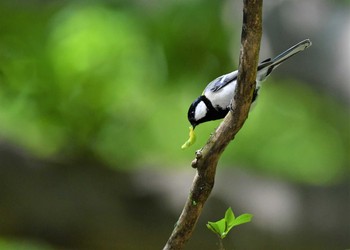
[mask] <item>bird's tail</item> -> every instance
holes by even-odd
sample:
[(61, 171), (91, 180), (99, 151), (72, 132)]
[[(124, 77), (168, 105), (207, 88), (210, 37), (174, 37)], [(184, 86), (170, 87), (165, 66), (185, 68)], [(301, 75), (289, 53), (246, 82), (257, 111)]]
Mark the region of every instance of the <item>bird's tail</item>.
[(307, 39), (300, 42), (287, 50), (274, 58), (273, 60), (272, 58), (272, 66), (276, 67), (277, 66), (292, 56), (298, 53), (311, 46), (312, 44), (310, 40), (308, 39)]
[(283, 62), (294, 55), (298, 53), (311, 46), (312, 42), (308, 39), (306, 39), (293, 46), (287, 50), (283, 52), (271, 60), (271, 59), (266, 60), (261, 63), (258, 67), (258, 71), (257, 78), (258, 81), (262, 81), (271, 73), (273, 69), (277, 67)]

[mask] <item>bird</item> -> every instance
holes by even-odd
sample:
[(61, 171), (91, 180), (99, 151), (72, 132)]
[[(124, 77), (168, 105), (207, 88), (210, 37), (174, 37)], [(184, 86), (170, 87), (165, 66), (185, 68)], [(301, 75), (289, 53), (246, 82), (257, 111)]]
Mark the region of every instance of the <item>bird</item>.
[[(202, 123), (223, 118), (227, 115), (231, 107), (231, 103), (237, 84), (238, 70), (218, 77), (209, 83), (199, 97), (193, 101), (189, 108), (187, 116), (191, 125), (190, 130), (190, 139), (181, 148), (186, 148), (190, 146), (194, 143), (195, 139), (194, 128)], [(285, 61), (294, 55), (304, 50), (312, 45), (311, 39), (306, 39), (291, 47), (274, 58), (273, 59), (269, 58), (260, 63), (257, 68), (256, 87), (253, 93), (252, 102), (253, 104), (257, 99), (262, 82), (270, 75), (272, 71)]]

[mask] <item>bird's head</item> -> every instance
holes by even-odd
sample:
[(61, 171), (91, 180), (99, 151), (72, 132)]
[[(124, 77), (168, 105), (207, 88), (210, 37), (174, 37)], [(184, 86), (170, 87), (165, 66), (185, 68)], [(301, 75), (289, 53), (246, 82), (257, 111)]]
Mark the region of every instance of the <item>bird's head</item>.
[(206, 118), (207, 116), (208, 110), (209, 110), (206, 104), (203, 99), (206, 97), (200, 96), (190, 105), (188, 112), (188, 119), (194, 129), (197, 125), (207, 120)]
[(204, 95), (203, 95), (199, 97), (190, 105), (188, 112), (188, 119), (194, 129), (196, 126), (200, 124), (208, 121), (220, 119), (224, 118), (229, 110), (229, 108), (221, 109), (223, 108), (218, 107), (214, 108), (212, 102)]
[(183, 146), (182, 144), (183, 149), (188, 147), (192, 145), (195, 141), (195, 136), (194, 131), (195, 127), (201, 123), (212, 120), (220, 119), (224, 117), (227, 114), (228, 110), (220, 109), (216, 110), (213, 106), (209, 99), (205, 96), (203, 95), (199, 97), (190, 105), (188, 112), (188, 119), (191, 124), (189, 136), (190, 137), (188, 141), (187, 140)]

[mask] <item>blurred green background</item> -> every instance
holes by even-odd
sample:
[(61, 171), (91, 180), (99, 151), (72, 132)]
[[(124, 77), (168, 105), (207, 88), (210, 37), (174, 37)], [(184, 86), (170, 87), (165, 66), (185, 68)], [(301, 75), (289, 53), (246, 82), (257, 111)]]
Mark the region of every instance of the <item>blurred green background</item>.
[[(239, 56), (242, 3), (234, 0), (148, 1), (137, 0), (131, 1), (77, 1), (3, 0), (0, 4), (0, 249), (161, 249), (170, 233), (183, 204), (194, 173), (190, 166), (195, 150), (201, 147), (220, 121), (200, 125), (196, 130), (198, 140), (193, 147), (183, 152), (180, 147), (188, 136), (187, 108), (213, 78), (237, 68)], [(350, 130), (349, 101), (350, 34), (349, 1), (290, 1), (264, 2), (264, 32), (261, 49), (261, 60), (274, 56), (303, 39), (311, 38), (313, 46), (280, 66), (264, 84), (258, 102), (242, 129), (224, 153), (219, 165), (216, 185), (188, 249), (216, 249), (216, 239), (205, 227), (205, 221), (218, 219), (230, 205), (235, 212), (254, 212), (253, 222), (237, 230), (227, 242), (228, 249), (318, 249), (342, 249), (350, 246), (350, 187), (349, 176)]]

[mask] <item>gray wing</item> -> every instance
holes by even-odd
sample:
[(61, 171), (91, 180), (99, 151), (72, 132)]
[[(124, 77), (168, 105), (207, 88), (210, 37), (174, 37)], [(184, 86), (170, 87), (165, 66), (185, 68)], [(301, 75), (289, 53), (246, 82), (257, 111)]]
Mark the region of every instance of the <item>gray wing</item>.
[[(203, 92), (204, 93), (208, 91), (215, 92), (219, 91), (221, 89), (226, 86), (233, 81), (236, 81), (238, 76), (238, 70), (229, 73), (221, 76), (215, 79), (209, 83)], [(264, 78), (269, 74), (270, 74), (272, 70), (271, 66), (271, 70), (267, 70), (270, 68), (268, 68), (272, 63), (270, 58), (260, 63), (258, 67), (257, 77), (260, 81), (260, 78)]]
[(238, 70), (232, 72), (219, 77), (214, 80), (208, 84), (203, 93), (204, 93), (207, 91), (216, 92), (224, 87), (231, 82), (237, 80)]

